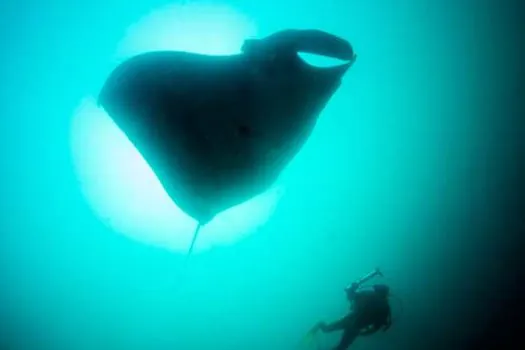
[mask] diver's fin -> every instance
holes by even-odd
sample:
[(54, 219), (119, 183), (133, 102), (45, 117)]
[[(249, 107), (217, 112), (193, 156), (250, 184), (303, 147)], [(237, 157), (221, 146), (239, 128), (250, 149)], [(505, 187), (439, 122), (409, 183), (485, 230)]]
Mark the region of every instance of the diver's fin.
[(314, 343), (314, 336), (316, 335), (311, 332), (308, 332), (302, 337), (296, 347), (297, 350), (302, 350), (312, 348), (312, 344)]
[(319, 329), (317, 325), (313, 327), (301, 338), (301, 339), (297, 346), (296, 345), (297, 350), (311, 349), (315, 346), (316, 349), (318, 350), (322, 347), (321, 346), (317, 338), (317, 336)]

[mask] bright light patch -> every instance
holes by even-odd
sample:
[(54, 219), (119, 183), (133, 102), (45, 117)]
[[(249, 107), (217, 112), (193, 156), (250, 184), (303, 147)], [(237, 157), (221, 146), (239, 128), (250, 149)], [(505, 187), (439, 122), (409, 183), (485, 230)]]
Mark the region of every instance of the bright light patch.
[(196, 2), (188, 5), (170, 5), (153, 12), (128, 29), (127, 35), (121, 42), (117, 51), (117, 58), (128, 57), (145, 51), (158, 50), (177, 50), (216, 55), (239, 53), (243, 42), (246, 38), (256, 36), (257, 32), (254, 24), (229, 7), (201, 2)]
[[(75, 114), (72, 127), (72, 148), (76, 167), (83, 191), (95, 210), (101, 218), (118, 231), (140, 241), (178, 251), (184, 251), (188, 248), (197, 223), (178, 208), (171, 200), (146, 162), (123, 133), (102, 109), (96, 107), (95, 98), (89, 97), (82, 102)], [(154, 12), (132, 27), (120, 45), (115, 58), (119, 60), (142, 52), (154, 50), (179, 50), (213, 54), (229, 54), (238, 52), (244, 39), (255, 34), (254, 27), (245, 19), (227, 7), (194, 4), (170, 6)], [(218, 244), (231, 244), (244, 235), (254, 231), (267, 221), (282, 191), (277, 187), (249, 201), (222, 213), (202, 229), (194, 251), (206, 249)]]

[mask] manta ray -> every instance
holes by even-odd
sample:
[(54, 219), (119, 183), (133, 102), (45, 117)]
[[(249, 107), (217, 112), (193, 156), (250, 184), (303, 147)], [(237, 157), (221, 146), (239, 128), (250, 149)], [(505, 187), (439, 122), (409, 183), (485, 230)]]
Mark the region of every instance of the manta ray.
[[(259, 195), (271, 187), (283, 170), (300, 150), (314, 128), (319, 115), (341, 83), (342, 77), (356, 59), (352, 46), (344, 39), (319, 30), (281, 30), (262, 39), (247, 39), (237, 55), (208, 55), (177, 51), (157, 51), (140, 54), (125, 61), (116, 67), (106, 80), (98, 97), (98, 103), (125, 134), (149, 165), (176, 206), (198, 222), (189, 250), (191, 254), (200, 227), (211, 221), (219, 213)], [(326, 56), (342, 60), (341, 64), (325, 68), (311, 66), (300, 57), (301, 52)]]

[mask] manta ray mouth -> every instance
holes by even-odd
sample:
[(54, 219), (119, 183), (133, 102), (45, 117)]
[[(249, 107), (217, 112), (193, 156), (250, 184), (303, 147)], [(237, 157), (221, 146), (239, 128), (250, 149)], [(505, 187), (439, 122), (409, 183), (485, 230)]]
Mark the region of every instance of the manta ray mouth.
[(356, 56), (350, 43), (344, 39), (329, 33), (319, 30), (300, 30), (290, 29), (278, 32), (262, 39), (252, 39), (246, 40), (242, 50), (245, 52), (253, 50), (259, 50), (269, 52), (293, 51), (299, 53), (311, 54), (328, 57), (344, 61), (354, 61)]
[(343, 60), (336, 58), (329, 57), (315, 54), (299, 52), (298, 57), (307, 65), (314, 68), (318, 68), (325, 69), (348, 65), (348, 61)]
[(287, 37), (294, 45), (297, 52), (319, 55), (341, 60), (346, 61), (351, 61), (355, 60), (355, 54), (353, 49), (349, 42), (337, 36), (318, 30), (290, 30), (282, 32), (283, 37)]

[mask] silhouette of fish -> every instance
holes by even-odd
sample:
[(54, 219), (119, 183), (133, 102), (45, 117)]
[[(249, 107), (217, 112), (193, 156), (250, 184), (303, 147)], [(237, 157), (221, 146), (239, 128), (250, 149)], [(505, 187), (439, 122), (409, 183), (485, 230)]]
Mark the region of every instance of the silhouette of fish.
[[(246, 201), (270, 188), (281, 172), (298, 152), (311, 133), (321, 112), (340, 84), (342, 77), (356, 58), (351, 45), (343, 39), (320, 30), (284, 30), (261, 39), (250, 39), (245, 41), (240, 55), (215, 56), (184, 52), (170, 51), (149, 52), (135, 56), (119, 65), (109, 76), (100, 93), (98, 102), (135, 146), (150, 166), (173, 201), (198, 223), (190, 248), (191, 252), (200, 227), (222, 211)], [(300, 52), (322, 55), (346, 61), (334, 67), (322, 68), (311, 66), (299, 57)]]

